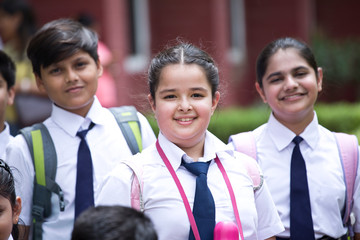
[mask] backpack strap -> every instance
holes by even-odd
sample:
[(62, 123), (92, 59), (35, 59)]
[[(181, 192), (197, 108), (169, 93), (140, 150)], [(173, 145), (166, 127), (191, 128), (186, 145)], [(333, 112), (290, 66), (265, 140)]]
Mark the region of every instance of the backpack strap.
[[(244, 132), (229, 136), (229, 143), (232, 142), (235, 150), (239, 152), (241, 152), (251, 157), (257, 161), (257, 157), (256, 144), (253, 132), (251, 131), (247, 131), (249, 132)], [(250, 177), (252, 178), (254, 186), (254, 190), (258, 190), (262, 186), (263, 182), (263, 177), (258, 166), (255, 161), (246, 158), (245, 160), (244, 158), (244, 164)]]
[(142, 151), (142, 140), (141, 133), (140, 122), (137, 115), (137, 111), (135, 107), (133, 106), (120, 106), (122, 107), (117, 107), (109, 108), (110, 111), (114, 116), (123, 134), (130, 149), (133, 155), (134, 154), (135, 154)]
[(236, 151), (244, 153), (249, 156), (253, 158), (257, 161), (257, 157), (256, 144), (254, 136), (252, 131), (247, 131), (249, 132), (244, 132), (233, 135), (230, 136), (228, 141), (233, 143), (234, 148)]
[(142, 179), (142, 175), (143, 171), (142, 170), (142, 166), (138, 164), (137, 163), (135, 159), (130, 160), (132, 161), (124, 161), (124, 162), (133, 172), (133, 178), (131, 186), (131, 207), (139, 211), (143, 212), (144, 210), (144, 204), (142, 196), (143, 183)]
[(55, 181), (57, 166), (57, 157), (54, 145), (49, 133), (44, 124), (39, 123), (32, 126), (21, 129), (20, 131), (27, 143), (33, 161), (35, 173), (34, 183), (32, 213), (34, 230), (33, 228), (33, 240), (42, 239), (42, 224), (45, 218), (50, 217), (52, 208), (51, 203), (51, 194), (54, 193), (59, 195), (60, 211), (64, 211), (65, 207), (63, 192), (60, 187)]
[(356, 136), (343, 133), (334, 133), (337, 141), (343, 171), (344, 175), (344, 179), (346, 187), (346, 198), (345, 211), (343, 215), (343, 223), (348, 226), (350, 231), (351, 223), (350, 216), (353, 203), (353, 197), (355, 181), (357, 173), (358, 163), (358, 142)]

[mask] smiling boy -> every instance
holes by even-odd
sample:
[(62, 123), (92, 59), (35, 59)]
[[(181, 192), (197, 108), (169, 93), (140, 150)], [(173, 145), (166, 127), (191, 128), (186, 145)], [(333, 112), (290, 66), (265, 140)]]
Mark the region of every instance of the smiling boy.
[[(35, 35), (31, 41), (27, 50), (28, 56), (32, 63), (36, 81), (40, 91), (47, 93), (53, 104), (51, 116), (43, 122), (49, 132), (55, 147), (57, 155), (57, 171), (55, 180), (64, 193), (65, 211), (59, 211), (59, 198), (53, 193), (52, 198), (52, 212), (42, 225), (42, 239), (70, 239), (72, 229), (77, 208), (78, 189), (82, 189), (77, 187), (78, 177), (86, 171), (79, 166), (78, 159), (82, 142), (77, 135), (78, 131), (88, 129), (90, 125), (95, 125), (88, 132), (85, 139), (90, 152), (92, 163), (92, 173), (93, 181), (91, 181), (93, 194), (97, 194), (97, 188), (103, 177), (122, 159), (133, 155), (114, 117), (110, 111), (102, 107), (95, 95), (98, 79), (102, 73), (102, 68), (98, 59), (97, 48), (97, 35), (77, 22), (69, 19), (59, 19), (44, 25)], [(18, 135), (8, 149), (8, 162), (19, 170), (16, 177), (21, 184), (17, 186), (23, 201), (23, 209), (21, 217), (25, 224), (25, 231), (32, 225), (32, 204), (35, 172), (30, 153), (23, 136)], [(144, 116), (137, 112), (140, 121), (142, 142), (144, 148), (153, 143), (155, 139), (152, 129)]]

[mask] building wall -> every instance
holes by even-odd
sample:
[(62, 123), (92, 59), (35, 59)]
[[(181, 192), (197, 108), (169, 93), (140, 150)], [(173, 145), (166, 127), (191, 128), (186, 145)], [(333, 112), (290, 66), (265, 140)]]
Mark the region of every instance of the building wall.
[[(181, 37), (185, 40), (201, 46), (213, 56), (219, 66), (221, 81), (222, 97), (221, 106), (242, 105), (250, 104), (260, 100), (255, 90), (255, 64), (257, 55), (266, 44), (276, 38), (287, 36), (296, 37), (308, 42), (313, 31), (319, 27), (333, 37), (342, 38), (352, 35), (360, 36), (360, 30), (357, 26), (357, 11), (360, 6), (360, 2), (356, 0), (348, 0), (341, 2), (334, 0), (244, 0), (245, 15), (246, 53), (245, 59), (237, 63), (230, 60), (228, 55), (230, 38), (229, 15), (229, 0), (199, 0), (195, 1), (187, 0), (148, 0), (149, 30), (149, 52), (147, 61), (167, 44), (174, 43), (177, 37)], [(119, 97), (119, 104), (133, 104), (144, 110), (149, 110), (146, 99), (147, 89), (146, 76), (147, 66), (142, 66), (136, 71), (130, 71), (125, 67), (130, 53), (130, 30), (128, 1), (122, 0), (64, 0), (60, 1), (48, 0), (29, 0), (33, 5), (39, 20), (40, 24), (61, 17), (74, 17), (80, 12), (90, 12), (100, 21), (102, 26), (101, 37), (114, 52), (115, 60), (112, 70), (117, 82), (117, 89)]]

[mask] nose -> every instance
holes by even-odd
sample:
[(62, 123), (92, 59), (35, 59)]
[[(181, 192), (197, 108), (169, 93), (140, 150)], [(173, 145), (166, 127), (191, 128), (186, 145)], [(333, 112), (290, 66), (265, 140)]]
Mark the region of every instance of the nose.
[(182, 98), (181, 100), (180, 98), (178, 110), (186, 112), (192, 109), (192, 106), (190, 102), (187, 98)]
[(299, 84), (298, 83), (292, 76), (287, 76), (285, 79), (284, 90), (290, 90), (298, 87)]
[(66, 72), (66, 82), (71, 82), (79, 80), (79, 76), (78, 76), (77, 72), (72, 69), (68, 69)]

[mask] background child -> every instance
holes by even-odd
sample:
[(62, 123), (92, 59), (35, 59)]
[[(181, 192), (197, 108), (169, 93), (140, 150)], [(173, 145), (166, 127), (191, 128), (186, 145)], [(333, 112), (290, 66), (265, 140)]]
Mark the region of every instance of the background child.
[(15, 193), (15, 186), (13, 177), (12, 172), (7, 164), (0, 158), (0, 207), (1, 211), (0, 224), (0, 239), (4, 240), (9, 239), (15, 239), (15, 240), (19, 239), (19, 234), (17, 224), (19, 220), (19, 216), (21, 211), (21, 201), (20, 197), (17, 197)]
[(137, 240), (157, 240), (157, 235), (150, 219), (141, 212), (131, 208), (120, 206), (99, 206), (97, 207), (89, 208), (78, 217), (75, 222), (71, 240), (126, 240), (130, 239)]
[[(302, 239), (346, 239), (347, 228), (342, 224), (342, 214), (344, 210), (346, 194), (343, 171), (337, 143), (334, 134), (319, 124), (314, 107), (318, 94), (322, 90), (323, 70), (318, 68), (314, 57), (309, 47), (304, 43), (292, 38), (280, 38), (267, 45), (260, 54), (257, 61), (257, 77), (256, 88), (263, 101), (271, 107), (272, 113), (267, 123), (254, 130), (253, 134), (256, 144), (257, 158), (282, 221), (285, 227), (285, 231), (277, 235), (282, 238), (289, 239), (296, 239), (293, 233), (299, 229), (292, 223), (291, 206), (295, 200), (291, 200), (291, 184), (301, 180), (291, 180), (291, 176), (295, 174), (291, 169), (292, 155), (295, 144), (292, 142), (295, 136), (299, 136), (303, 138), (299, 145), (306, 167), (307, 179), (311, 210), (310, 222), (314, 222), (310, 226), (311, 236), (304, 237), (306, 233), (302, 232)], [(360, 208), (359, 176), (356, 176), (353, 209), (356, 217), (360, 217)], [(358, 220), (355, 224), (355, 239), (359, 239), (360, 224)], [(304, 203), (301, 211), (305, 211)], [(233, 135), (230, 139), (235, 139)], [(305, 184), (306, 180), (300, 184)]]
[[(102, 75), (102, 68), (98, 60), (97, 49), (97, 35), (76, 21), (65, 19), (59, 19), (44, 25), (33, 37), (27, 50), (28, 56), (32, 63), (35, 76), (40, 91), (46, 92), (53, 103), (51, 116), (43, 122), (49, 132), (56, 149), (57, 159), (57, 170), (55, 180), (62, 190), (64, 195), (65, 210), (60, 212), (58, 195), (53, 194), (51, 215), (42, 223), (43, 239), (70, 239), (75, 213), (81, 212), (77, 206), (93, 198), (92, 192), (97, 193), (97, 187), (106, 173), (112, 169), (121, 159), (130, 157), (132, 154), (122, 133), (114, 117), (110, 111), (102, 107), (95, 95), (98, 77)], [(23, 209), (21, 217), (28, 228), (32, 223), (32, 205), (34, 181), (34, 168), (29, 149), (22, 135), (17, 135), (7, 150), (9, 164), (15, 166), (20, 171), (16, 176), (20, 184), (17, 188), (23, 200)], [(142, 143), (144, 148), (154, 142), (155, 136), (149, 124), (143, 115), (137, 113), (141, 126)], [(88, 129), (90, 125), (94, 126), (88, 132), (84, 141), (77, 136), (77, 131)], [(90, 166), (82, 167), (83, 162), (86, 158), (82, 155), (87, 146), (87, 156), (90, 157)], [(85, 194), (90, 193), (84, 200), (78, 201), (84, 195), (78, 196), (81, 191)], [(80, 188), (77, 183), (91, 179)], [(88, 176), (82, 177), (87, 171), (91, 172)], [(85, 190), (89, 185), (90, 189)]]
[(5, 114), (7, 106), (12, 105), (14, 100), (15, 94), (14, 86), (15, 82), (15, 70), (16, 72), (15, 66), (13, 62), (4, 52), (0, 50), (0, 158), (6, 159), (5, 150), (8, 143), (13, 137), (10, 135), (10, 131), (9, 124), (5, 121), (6, 117)]
[[(148, 73), (148, 81), (150, 89), (149, 101), (154, 112), (160, 129), (157, 143), (148, 148), (124, 164), (119, 165), (105, 180), (98, 198), (97, 204), (106, 204), (111, 205), (118, 204), (128, 206), (132, 204), (130, 191), (134, 176), (132, 169), (128, 167), (127, 163), (134, 163), (142, 170), (141, 181), (144, 212), (152, 221), (160, 239), (194, 239), (196, 232), (194, 225), (190, 228), (189, 220), (194, 215), (201, 239), (213, 239), (215, 223), (226, 221), (236, 222), (236, 216), (240, 216), (244, 239), (267, 239), (284, 230), (283, 229), (265, 183), (254, 193), (254, 185), (243, 164), (245, 160), (254, 161), (246, 156), (227, 149), (226, 145), (207, 130), (210, 119), (217, 106), (220, 96), (218, 89), (219, 79), (218, 70), (212, 58), (205, 52), (190, 44), (182, 43), (176, 46), (166, 49), (157, 55), (151, 62)], [(211, 215), (202, 229), (195, 206), (192, 215), (191, 210), (202, 193), (208, 193), (207, 198), (200, 201), (198, 205), (205, 205), (205, 200), (210, 199), (207, 207)], [(230, 188), (225, 182), (221, 171), (218, 166), (218, 162), (222, 163), (231, 181), (237, 203), (238, 211), (234, 211), (234, 204), (227, 193)], [(198, 178), (184, 167), (193, 164), (209, 167), (207, 176), (202, 175)], [(210, 194), (207, 187), (199, 190), (195, 183), (207, 178)], [(211, 202), (211, 194), (214, 201), (213, 206)], [(218, 156), (219, 160), (213, 161)]]

